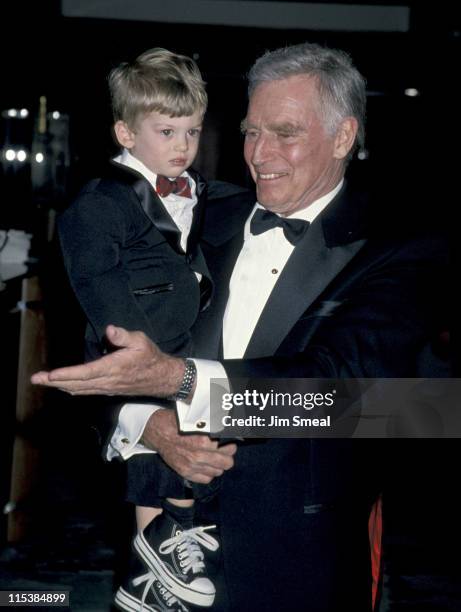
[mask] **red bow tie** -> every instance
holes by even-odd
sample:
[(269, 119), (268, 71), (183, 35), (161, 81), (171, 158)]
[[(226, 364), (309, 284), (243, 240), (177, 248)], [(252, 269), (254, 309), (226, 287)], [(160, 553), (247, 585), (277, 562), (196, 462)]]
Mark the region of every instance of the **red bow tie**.
[(190, 184), (187, 177), (178, 177), (175, 179), (170, 179), (165, 176), (159, 175), (158, 174), (156, 182), (156, 190), (158, 194), (162, 197), (166, 197), (172, 193), (188, 198), (192, 197)]

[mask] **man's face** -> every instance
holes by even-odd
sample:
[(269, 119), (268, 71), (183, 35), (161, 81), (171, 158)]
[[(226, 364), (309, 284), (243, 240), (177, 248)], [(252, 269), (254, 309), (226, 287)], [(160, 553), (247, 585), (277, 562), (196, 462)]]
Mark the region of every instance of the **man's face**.
[(254, 91), (250, 100), (247, 116), (243, 123), (245, 133), (244, 156), (256, 185), (258, 202), (269, 210), (284, 215), (289, 215), (308, 206), (314, 201), (334, 188), (343, 174), (343, 160), (350, 147), (340, 146), (341, 136), (326, 134), (319, 109), (320, 103), (315, 78), (305, 75), (297, 75), (280, 80), (261, 83)]
[(129, 149), (131, 154), (138, 159), (154, 173), (164, 175), (170, 178), (174, 178), (178, 176), (192, 164), (197, 154), (199, 144), (203, 118), (202, 113), (197, 112), (190, 116), (172, 117), (153, 111), (137, 121), (135, 126), (132, 130), (122, 122), (115, 125), (116, 134), (121, 145)]

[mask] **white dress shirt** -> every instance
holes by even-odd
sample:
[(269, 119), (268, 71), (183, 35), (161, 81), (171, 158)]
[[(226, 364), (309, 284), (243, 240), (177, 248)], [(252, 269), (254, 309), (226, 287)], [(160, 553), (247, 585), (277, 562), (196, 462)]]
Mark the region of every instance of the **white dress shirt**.
[[(251, 220), (256, 210), (263, 207), (257, 203), (246, 222), (244, 230), (244, 244), (236, 261), (229, 285), (229, 296), (223, 320), (223, 354), (225, 359), (235, 359), (242, 358), (266, 303), (278, 279), (295, 247), (285, 238), (282, 228), (276, 227), (258, 235), (251, 234), (250, 229)], [(214, 361), (194, 359), (197, 369), (197, 385), (191, 404), (176, 402), (180, 431), (201, 433), (210, 431), (210, 410), (209, 392), (211, 379), (227, 379), (225, 370), (221, 363)], [(314, 202), (306, 208), (290, 215), (290, 218), (297, 218), (312, 222), (332, 200), (340, 190), (343, 184), (342, 179), (334, 189)], [(120, 436), (129, 431), (131, 439), (139, 439), (150, 415), (142, 422), (138, 419), (135, 426), (131, 416), (121, 413), (119, 420)], [(126, 458), (141, 450), (141, 445), (133, 446), (125, 443), (124, 453), (119, 452)]]

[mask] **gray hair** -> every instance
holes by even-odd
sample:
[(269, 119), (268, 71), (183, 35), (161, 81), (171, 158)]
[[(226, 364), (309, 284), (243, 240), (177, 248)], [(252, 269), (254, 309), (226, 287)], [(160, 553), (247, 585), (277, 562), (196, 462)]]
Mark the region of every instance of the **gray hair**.
[(251, 69), (248, 76), (249, 82), (248, 93), (250, 97), (257, 86), (263, 82), (285, 79), (291, 76), (307, 74), (316, 77), (322, 112), (326, 130), (331, 134), (335, 133), (341, 121), (347, 117), (354, 117), (358, 123), (356, 142), (360, 147), (364, 147), (365, 131), (366, 97), (365, 80), (352, 63), (351, 58), (343, 51), (320, 46), (316, 44), (304, 43), (267, 52), (257, 60)]

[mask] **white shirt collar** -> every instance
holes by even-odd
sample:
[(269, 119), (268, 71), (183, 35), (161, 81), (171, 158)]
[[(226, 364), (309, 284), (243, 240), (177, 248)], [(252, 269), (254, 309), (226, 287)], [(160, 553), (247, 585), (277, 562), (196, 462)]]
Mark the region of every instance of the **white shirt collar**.
[[(115, 157), (114, 161), (135, 170), (148, 180), (149, 182), (155, 189), (157, 174), (153, 172), (142, 162), (131, 154), (128, 149), (124, 148), (119, 156)], [(184, 171), (180, 176), (189, 178), (191, 185), (192, 196), (195, 196), (195, 182), (188, 172)]]

